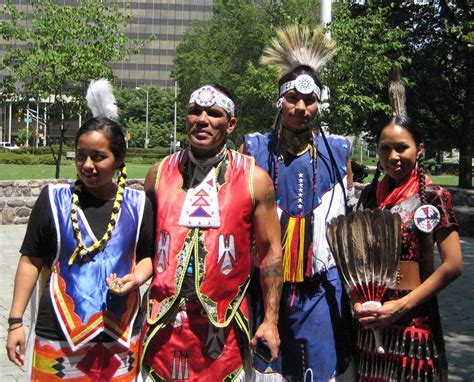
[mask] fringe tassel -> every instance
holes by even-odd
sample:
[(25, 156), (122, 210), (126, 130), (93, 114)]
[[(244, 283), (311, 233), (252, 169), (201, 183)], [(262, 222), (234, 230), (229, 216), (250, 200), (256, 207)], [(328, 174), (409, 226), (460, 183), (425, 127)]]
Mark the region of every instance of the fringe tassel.
[(313, 244), (311, 241), (307, 254), (307, 262), (305, 276), (307, 277), (311, 277), (312, 275), (313, 257)]
[(305, 279), (303, 278), (304, 270), (304, 259), (305, 225), (305, 218), (300, 215), (296, 217), (290, 217), (288, 223), (287, 229), (284, 235), (283, 242), (283, 251), (284, 255), (283, 260), (283, 268), (284, 282), (301, 282)]
[(294, 229), (292, 233), (291, 250), (291, 266), (290, 273), (292, 280), (290, 281), (294, 282), (298, 281), (297, 278), (298, 258), (298, 254), (300, 234), (300, 225), (301, 217), (298, 215), (295, 220)]
[(290, 217), (288, 223), (287, 229), (284, 235), (283, 240), (283, 251), (284, 255), (283, 260), (283, 270), (284, 282), (292, 281), (290, 276), (291, 260), (291, 248), (292, 236), (294, 229), (295, 222), (295, 218)]
[(304, 270), (304, 254), (305, 232), (305, 218), (300, 218), (299, 238), (298, 259), (296, 273), (296, 280), (297, 282), (301, 282), (304, 280), (303, 276)]

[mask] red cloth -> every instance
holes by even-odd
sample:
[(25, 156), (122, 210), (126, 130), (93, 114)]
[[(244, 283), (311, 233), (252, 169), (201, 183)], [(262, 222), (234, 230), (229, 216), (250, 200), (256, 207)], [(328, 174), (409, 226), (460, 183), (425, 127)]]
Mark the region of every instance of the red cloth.
[(231, 376), (241, 370), (243, 366), (243, 361), (239, 347), (239, 331), (236, 324), (232, 323), (224, 328), (218, 329), (211, 324), (208, 318), (202, 311), (202, 304), (187, 300), (185, 309), (178, 312), (174, 320), (159, 330), (158, 334), (153, 337), (144, 356), (144, 362), (151, 370), (151, 376), (157, 375), (168, 381), (185, 380), (189, 382), (214, 382), (231, 380)]
[[(376, 195), (377, 206), (391, 208), (406, 199), (418, 193), (419, 191), (419, 184), (417, 172), (417, 167), (415, 167), (406, 178), (392, 189), (390, 182), (391, 178), (389, 176), (385, 176), (382, 181), (377, 184)], [(425, 186), (432, 184), (431, 178), (425, 175)]]

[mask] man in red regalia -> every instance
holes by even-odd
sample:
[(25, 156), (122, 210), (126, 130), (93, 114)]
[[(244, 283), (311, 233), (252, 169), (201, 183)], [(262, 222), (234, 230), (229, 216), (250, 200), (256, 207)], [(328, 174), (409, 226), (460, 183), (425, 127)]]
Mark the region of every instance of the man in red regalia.
[[(277, 328), (278, 312), (282, 281), (280, 227), (276, 210), (273, 184), (266, 172), (255, 165), (253, 158), (226, 148), (226, 139), (236, 126), (232, 96), (227, 90), (216, 84), (206, 84), (194, 91), (190, 97), (186, 119), (190, 148), (170, 156), (153, 166), (146, 178), (145, 187), (148, 194), (154, 194), (156, 203), (156, 249), (154, 263), (154, 276), (147, 298), (147, 314), (143, 347), (143, 367), (144, 379), (155, 381), (242, 381), (251, 379), (246, 362), (249, 347), (254, 348), (259, 341), (268, 347), (271, 358), (276, 359), (280, 342)], [(260, 269), (265, 312), (262, 324), (256, 329), (254, 337), (250, 339), (246, 292), (254, 265)], [(256, 245), (256, 257), (251, 249), (254, 240)]]

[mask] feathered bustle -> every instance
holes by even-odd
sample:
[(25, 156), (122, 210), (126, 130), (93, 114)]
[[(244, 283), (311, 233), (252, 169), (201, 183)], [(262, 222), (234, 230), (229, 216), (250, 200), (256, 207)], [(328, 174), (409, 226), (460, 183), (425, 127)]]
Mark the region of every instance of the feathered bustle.
[(116, 100), (114, 96), (112, 84), (105, 77), (97, 80), (91, 80), (90, 84), (87, 90), (86, 99), (88, 106), (94, 117), (106, 117), (114, 120), (118, 120), (118, 108), (116, 104)]
[(337, 50), (335, 41), (325, 35), (323, 26), (319, 26), (311, 32), (308, 26), (293, 25), (278, 28), (276, 37), (272, 38), (271, 45), (265, 48), (263, 55), (260, 60), (262, 64), (274, 66), (277, 70), (280, 77), (282, 77), (286, 74), (301, 66), (307, 66), (311, 68), (316, 72), (323, 66), (333, 57)]

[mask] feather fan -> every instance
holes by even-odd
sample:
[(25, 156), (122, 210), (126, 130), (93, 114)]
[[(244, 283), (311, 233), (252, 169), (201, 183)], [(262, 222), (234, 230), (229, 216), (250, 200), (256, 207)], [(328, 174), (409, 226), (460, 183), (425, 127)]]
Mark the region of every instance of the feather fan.
[[(401, 244), (401, 220), (399, 215), (377, 208), (378, 209), (352, 212), (346, 216), (342, 216), (332, 219), (327, 228), (327, 236), (329, 245), (341, 272), (345, 286), (353, 299), (366, 305), (381, 306), (381, 302), (388, 288), (394, 288), (396, 284), (399, 264)], [(379, 352), (384, 352), (380, 339), (380, 335), (375, 331), (376, 346)]]
[(106, 117), (114, 120), (118, 120), (118, 108), (116, 104), (116, 100), (113, 93), (113, 89), (111, 83), (106, 79), (102, 78), (97, 80), (92, 80), (87, 90), (86, 98), (88, 106), (94, 117)]
[(291, 72), (298, 67), (303, 66), (307, 66), (311, 68), (316, 72), (330, 60), (336, 52), (336, 42), (324, 34), (324, 27), (319, 26), (311, 32), (308, 26), (292, 25), (277, 29), (277, 36), (272, 38), (271, 45), (265, 48), (263, 55), (260, 60), (262, 64), (273, 66), (276, 68), (280, 77)]

